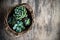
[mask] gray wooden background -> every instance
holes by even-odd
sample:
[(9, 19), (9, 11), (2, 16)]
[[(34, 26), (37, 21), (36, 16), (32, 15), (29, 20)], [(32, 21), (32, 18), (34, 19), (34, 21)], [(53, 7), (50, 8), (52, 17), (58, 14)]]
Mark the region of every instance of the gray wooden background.
[[(0, 40), (60, 40), (60, 0), (0, 0)], [(31, 30), (30, 30), (23, 35), (21, 37), (20, 35), (17, 37), (8, 35), (11, 33), (7, 34), (7, 33), (4, 28), (5, 28), (4, 23), (4, 19), (5, 21), (4, 17), (7, 13), (8, 8), (19, 4), (21, 3), (26, 3), (30, 5), (32, 7), (34, 15), (34, 22), (32, 26)]]

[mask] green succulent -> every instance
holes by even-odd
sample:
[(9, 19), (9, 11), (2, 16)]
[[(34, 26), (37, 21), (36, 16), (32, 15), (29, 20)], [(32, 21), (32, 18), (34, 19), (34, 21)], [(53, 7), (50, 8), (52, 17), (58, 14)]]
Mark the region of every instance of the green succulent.
[(27, 17), (27, 11), (25, 7), (23, 6), (18, 6), (20, 7), (16, 7), (14, 11), (16, 12), (12, 15), (16, 18), (16, 20), (20, 19), (18, 20), (22, 20), (22, 18)]
[(16, 32), (20, 32), (24, 29), (26, 28), (23, 26), (23, 22), (21, 21), (17, 21), (17, 22), (13, 27), (14, 30), (16, 30)]
[[(14, 31), (16, 31), (16, 32), (22, 32), (25, 29), (25, 26), (30, 25), (30, 18), (28, 18), (28, 14), (27, 14), (27, 11), (26, 8), (24, 6), (19, 6), (15, 8), (13, 11), (14, 11), (13, 15), (11, 17), (8, 18), (8, 24), (12, 25), (12, 28)], [(21, 20), (24, 19), (24, 21)], [(24, 24), (26, 25), (24, 26)], [(25, 18), (25, 19), (24, 18)]]
[(24, 22), (26, 24), (24, 25), (29, 25), (30, 23), (30, 19), (28, 18), (26, 18)]

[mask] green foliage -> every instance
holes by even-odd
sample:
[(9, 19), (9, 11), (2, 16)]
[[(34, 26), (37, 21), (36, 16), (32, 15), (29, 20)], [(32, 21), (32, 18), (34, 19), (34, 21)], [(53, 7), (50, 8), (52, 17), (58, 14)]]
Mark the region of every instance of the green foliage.
[(26, 28), (23, 26), (23, 22), (21, 21), (17, 21), (17, 22), (13, 27), (14, 30), (16, 30), (16, 32), (20, 32), (24, 29)]
[(16, 18), (16, 20), (20, 19), (18, 20), (22, 20), (22, 18), (27, 17), (27, 12), (25, 7), (23, 6), (18, 6), (20, 7), (16, 7), (14, 11), (16, 12), (12, 15)]
[[(27, 11), (26, 8), (24, 6), (19, 6), (14, 9), (13, 11), (14, 11), (13, 16), (10, 17), (10, 16), (8, 22), (9, 24), (12, 25), (12, 29), (15, 30), (16, 32), (22, 32), (25, 29), (24, 23), (27, 26), (27, 25), (30, 25), (30, 18), (28, 18), (28, 14), (27, 14)], [(24, 19), (24, 21), (21, 20)], [(24, 18), (25, 18), (25, 19)]]
[(29, 25), (30, 23), (30, 19), (28, 18), (26, 18), (24, 22), (25, 22), (25, 25)]

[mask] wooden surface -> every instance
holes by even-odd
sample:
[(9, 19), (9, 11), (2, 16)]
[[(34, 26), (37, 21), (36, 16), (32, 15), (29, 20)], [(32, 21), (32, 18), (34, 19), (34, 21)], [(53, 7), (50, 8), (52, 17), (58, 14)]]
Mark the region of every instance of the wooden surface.
[[(1, 0), (0, 3), (0, 40), (60, 40), (60, 0)], [(12, 33), (7, 34), (7, 33), (4, 28), (5, 28), (4, 23), (5, 18), (3, 17), (7, 15), (7, 11), (9, 7), (12, 7), (21, 3), (25, 3), (29, 4), (32, 8), (33, 10), (34, 16), (33, 20), (34, 18), (34, 22), (32, 26), (31, 30), (28, 31), (28, 32), (21, 36), (20, 35), (17, 37), (8, 35)], [(5, 24), (6, 24), (6, 23), (5, 22)]]

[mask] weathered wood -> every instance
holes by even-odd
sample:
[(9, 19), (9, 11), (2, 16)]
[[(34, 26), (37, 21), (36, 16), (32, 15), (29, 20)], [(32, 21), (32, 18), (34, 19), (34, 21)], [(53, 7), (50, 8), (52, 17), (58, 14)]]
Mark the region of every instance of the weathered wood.
[[(20, 0), (22, 1), (18, 0), (1, 0), (0, 3), (0, 40), (60, 40), (60, 0)], [(5, 18), (3, 17), (7, 15), (7, 10), (11, 7), (15, 6), (16, 5), (21, 3), (26, 3), (30, 5), (32, 7), (34, 15), (34, 22), (32, 26), (32, 29), (28, 31), (28, 32), (21, 36), (20, 35), (17, 37), (8, 35), (10, 34), (12, 33), (7, 34), (7, 33), (4, 28), (5, 28), (4, 23)], [(6, 24), (6, 23), (5, 22), (5, 24)]]

